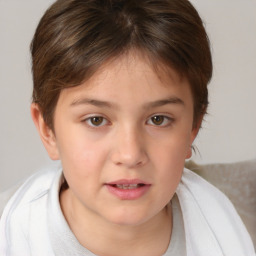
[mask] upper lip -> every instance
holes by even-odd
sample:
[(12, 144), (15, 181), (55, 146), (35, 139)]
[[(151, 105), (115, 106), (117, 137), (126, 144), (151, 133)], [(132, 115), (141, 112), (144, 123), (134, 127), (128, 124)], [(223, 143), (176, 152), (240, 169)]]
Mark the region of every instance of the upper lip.
[(128, 185), (137, 184), (150, 185), (150, 183), (144, 181), (139, 179), (120, 179), (118, 180), (105, 183), (107, 185)]

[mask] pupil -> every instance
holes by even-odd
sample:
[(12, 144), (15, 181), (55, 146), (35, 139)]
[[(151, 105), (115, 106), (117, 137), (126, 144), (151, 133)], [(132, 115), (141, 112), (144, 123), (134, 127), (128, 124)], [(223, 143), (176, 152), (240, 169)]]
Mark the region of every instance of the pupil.
[(156, 123), (154, 124), (159, 125), (163, 123), (163, 116), (154, 116), (152, 119), (153, 123)]
[(102, 117), (93, 117), (91, 120), (92, 124), (98, 126), (96, 125), (100, 125), (102, 123), (103, 119)]

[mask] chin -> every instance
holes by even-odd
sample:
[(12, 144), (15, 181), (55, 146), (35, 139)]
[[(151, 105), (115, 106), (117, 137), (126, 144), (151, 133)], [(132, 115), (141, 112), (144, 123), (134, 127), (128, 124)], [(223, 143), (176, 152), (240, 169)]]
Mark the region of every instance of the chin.
[(111, 213), (107, 216), (104, 217), (110, 222), (116, 225), (125, 226), (137, 226), (141, 225), (145, 223), (153, 217), (148, 214), (148, 211), (142, 212), (138, 210), (136, 211), (134, 208), (133, 210), (124, 208), (126, 209), (122, 209), (115, 212), (109, 212)]

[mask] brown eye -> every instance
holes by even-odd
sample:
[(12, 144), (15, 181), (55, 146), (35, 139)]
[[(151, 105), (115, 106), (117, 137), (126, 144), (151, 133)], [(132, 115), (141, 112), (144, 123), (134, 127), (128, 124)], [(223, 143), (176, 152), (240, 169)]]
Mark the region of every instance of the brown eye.
[(88, 119), (89, 124), (93, 126), (99, 126), (103, 124), (104, 122), (104, 118), (99, 116), (94, 116), (96, 117), (92, 117)]
[(165, 127), (169, 127), (175, 120), (171, 117), (163, 115), (156, 115), (152, 116), (148, 119), (146, 123), (153, 126)]
[(156, 125), (160, 125), (163, 124), (164, 120), (165, 120), (164, 116), (155, 116), (151, 117), (151, 119), (152, 123)]

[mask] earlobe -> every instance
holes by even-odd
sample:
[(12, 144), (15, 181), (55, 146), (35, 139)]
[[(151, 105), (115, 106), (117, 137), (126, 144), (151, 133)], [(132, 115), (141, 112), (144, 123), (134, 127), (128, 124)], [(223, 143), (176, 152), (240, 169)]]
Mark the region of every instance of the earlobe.
[(186, 156), (186, 159), (188, 159), (192, 157), (193, 143), (200, 129), (203, 117), (204, 116), (202, 116), (196, 126), (194, 126), (191, 132), (191, 135), (189, 148)]
[(33, 103), (31, 105), (31, 113), (32, 119), (37, 129), (41, 139), (48, 153), (49, 157), (53, 160), (58, 160), (59, 158), (59, 154), (57, 145), (56, 140), (55, 134), (54, 133), (45, 122), (41, 112), (38, 105), (39, 104)]
[(192, 146), (190, 146), (187, 153), (186, 158), (187, 159), (188, 159), (192, 157)]

